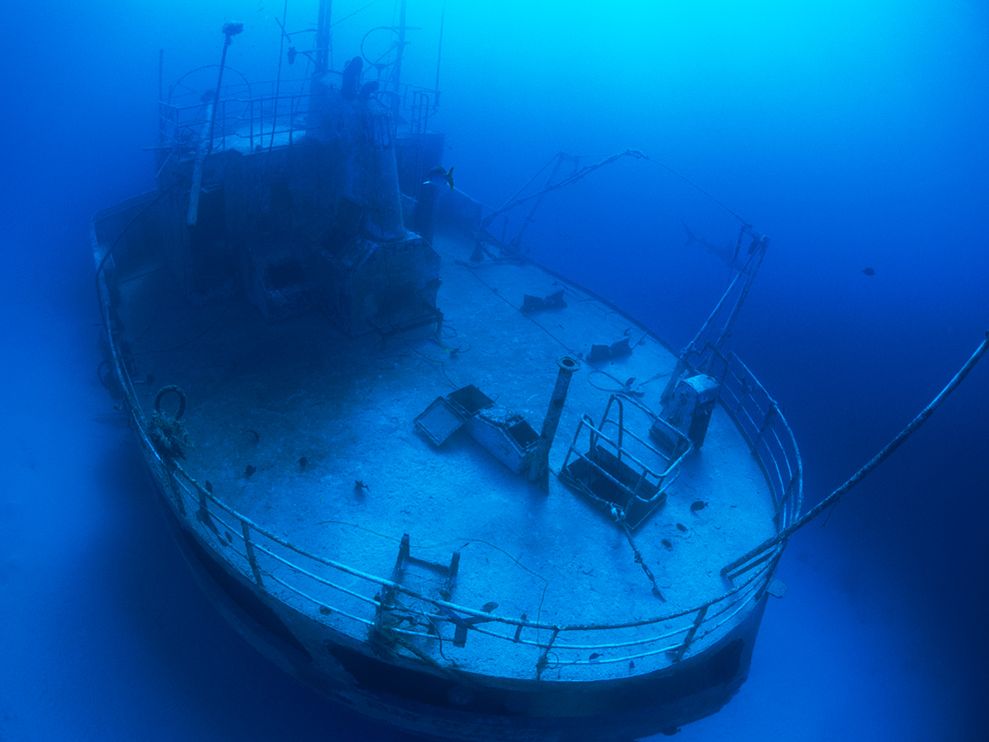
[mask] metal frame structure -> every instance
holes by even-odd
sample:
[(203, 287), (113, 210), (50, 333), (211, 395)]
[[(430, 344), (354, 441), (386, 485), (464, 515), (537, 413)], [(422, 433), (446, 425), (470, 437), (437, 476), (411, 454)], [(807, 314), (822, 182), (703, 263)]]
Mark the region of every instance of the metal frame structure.
[[(666, 491), (678, 475), (680, 465), (693, 448), (691, 442), (680, 432), (636, 399), (623, 393), (615, 393), (610, 396), (598, 425), (587, 415), (581, 417), (559, 474), (564, 481), (595, 501), (609, 508), (616, 508), (615, 518), (635, 529), (663, 501)], [(648, 422), (647, 430), (658, 424), (668, 429), (673, 437), (681, 442), (672, 452), (664, 452), (654, 443), (641, 436), (626, 424), (625, 406), (629, 406)], [(620, 506), (602, 499), (585, 481), (575, 476), (571, 461), (572, 457), (626, 496), (626, 503)], [(616, 471), (610, 471), (604, 460), (615, 462), (617, 468), (639, 473), (634, 483), (623, 481)], [(588, 439), (586, 453), (577, 449), (583, 433)], [(654, 469), (655, 465), (642, 460), (647, 456), (654, 462), (663, 462), (663, 470)], [(616, 430), (613, 437), (606, 432), (612, 428)], [(612, 408), (617, 408), (617, 418), (612, 415)], [(641, 495), (645, 492), (652, 493), (645, 497)]]

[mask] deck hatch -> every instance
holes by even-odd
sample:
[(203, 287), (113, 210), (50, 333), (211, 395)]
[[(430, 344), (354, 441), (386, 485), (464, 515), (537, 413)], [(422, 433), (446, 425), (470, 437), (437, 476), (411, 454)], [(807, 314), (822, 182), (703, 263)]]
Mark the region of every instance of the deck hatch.
[(439, 447), (466, 424), (467, 420), (481, 410), (492, 406), (494, 402), (477, 387), (473, 385), (468, 385), (444, 396), (437, 397), (414, 421), (415, 428), (435, 446)]

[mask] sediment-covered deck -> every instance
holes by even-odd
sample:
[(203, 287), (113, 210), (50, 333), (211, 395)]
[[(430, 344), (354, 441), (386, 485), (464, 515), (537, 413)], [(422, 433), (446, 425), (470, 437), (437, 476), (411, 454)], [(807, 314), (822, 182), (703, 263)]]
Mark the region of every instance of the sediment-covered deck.
[[(173, 504), (206, 544), (257, 587), (292, 608), (360, 641), (387, 625), (388, 650), (414, 661), (507, 679), (591, 680), (626, 677), (660, 670), (717, 642), (753, 608), (768, 579), (769, 561), (727, 584), (719, 572), (726, 563), (773, 534), (793, 503), (786, 487), (797, 480), (787, 439), (771, 401), (739, 362), (727, 358), (723, 371), (724, 392), (703, 448), (688, 456), (663, 505), (630, 536), (604, 512), (556, 478), (582, 415), (599, 418), (611, 394), (623, 388), (654, 410), (676, 359), (653, 335), (602, 301), (531, 264), (469, 260), (471, 246), (450, 239), (435, 246), (443, 258), (438, 305), (445, 315), (440, 332), (347, 338), (319, 311), (271, 322), (240, 298), (194, 304), (187, 299), (158, 255), (128, 276), (118, 275), (121, 356), (130, 362), (124, 387), (149, 417), (161, 386), (180, 386), (189, 402), (183, 420), (191, 442), (174, 475)], [(574, 376), (552, 451), (548, 492), (512, 472), (462, 432), (437, 449), (414, 429), (413, 420), (438, 396), (472, 383), (499, 405), (519, 413), (538, 431), (549, 402), (560, 355), (585, 356), (592, 343), (608, 343), (628, 337), (632, 354), (600, 364), (583, 362)], [(563, 289), (566, 306), (528, 315), (520, 312), (523, 294), (546, 295)], [(409, 559), (399, 575), (395, 569), (403, 534), (408, 534)], [(448, 573), (454, 553), (460, 553), (455, 580)]]

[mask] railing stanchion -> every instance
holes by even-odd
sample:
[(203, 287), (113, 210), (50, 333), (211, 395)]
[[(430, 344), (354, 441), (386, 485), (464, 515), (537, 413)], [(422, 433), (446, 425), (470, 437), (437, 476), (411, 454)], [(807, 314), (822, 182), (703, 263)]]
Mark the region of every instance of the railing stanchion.
[(180, 515), (184, 517), (186, 514), (186, 508), (179, 488), (174, 478), (168, 475), (167, 480), (170, 484), (170, 488), (174, 496), (177, 508)]
[(791, 476), (782, 496), (779, 503), (779, 513), (781, 516), (787, 506), (798, 479), (799, 475), (797, 471), (794, 471)]
[(250, 537), (250, 527), (248, 522), (241, 520), (242, 534), (245, 546), (245, 550), (255, 581), (259, 588), (264, 589), (261, 572), (258, 565), (253, 542)]
[(779, 413), (779, 409), (777, 403), (773, 402), (770, 406), (757, 433), (755, 443), (753, 448), (757, 447), (761, 443), (764, 436), (767, 431), (775, 421), (776, 418)]
[(708, 611), (709, 605), (704, 605), (698, 612), (694, 622), (684, 639), (684, 641), (676, 651), (672, 659), (674, 663), (680, 662), (693, 640), (704, 620)]

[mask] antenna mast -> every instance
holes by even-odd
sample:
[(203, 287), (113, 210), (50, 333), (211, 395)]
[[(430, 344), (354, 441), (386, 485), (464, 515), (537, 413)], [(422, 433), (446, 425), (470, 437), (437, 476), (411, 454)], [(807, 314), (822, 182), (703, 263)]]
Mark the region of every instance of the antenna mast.
[(332, 11), (332, 0), (320, 0), (316, 40), (316, 50), (314, 70), (314, 77), (319, 77), (327, 72), (331, 61), (332, 51), (331, 23)]
[(393, 80), (394, 90), (396, 94), (401, 95), (400, 87), (402, 64), (404, 52), (406, 44), (406, 37), (407, 27), (406, 23), (407, 7), (407, 0), (400, 0), (399, 9), (398, 38), (396, 59), (393, 72)]
[(438, 45), (437, 50), (434, 90), (436, 98), (435, 105), (438, 105), (438, 101), (440, 86), (440, 73), (445, 26), (446, 6), (446, 0), (444, 0), (441, 10)]

